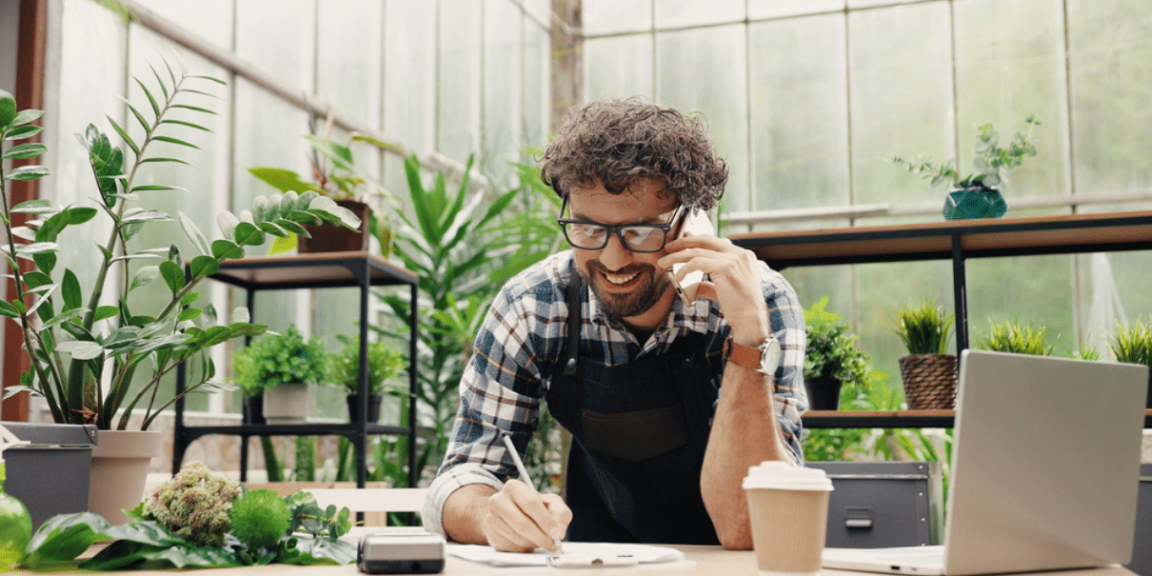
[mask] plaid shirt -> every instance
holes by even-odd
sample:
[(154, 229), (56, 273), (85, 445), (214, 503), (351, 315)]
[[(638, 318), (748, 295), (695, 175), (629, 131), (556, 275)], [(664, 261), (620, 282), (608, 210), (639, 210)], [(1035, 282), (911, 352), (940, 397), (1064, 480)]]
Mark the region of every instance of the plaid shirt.
[[(560, 362), (566, 338), (568, 308), (565, 291), (575, 267), (571, 249), (554, 255), (520, 273), (503, 286), (477, 336), (474, 353), (460, 383), (460, 403), (444, 461), (433, 483), (422, 513), (425, 528), (444, 534), (441, 518), (445, 501), (455, 489), (477, 482), (499, 490), (506, 479), (517, 474), (499, 434), (506, 430), (518, 438), (532, 435), (538, 423), (540, 403)], [(695, 332), (705, 335), (709, 355), (718, 353), (731, 330), (716, 302), (700, 298), (689, 307), (676, 298), (671, 315), (643, 344), (623, 324), (604, 315), (591, 291), (586, 291), (581, 310), (583, 352), (611, 367), (665, 352), (677, 336)], [(795, 292), (782, 275), (759, 262), (758, 271), (773, 330), (782, 347), (782, 361), (775, 374), (774, 408), (786, 445), (799, 463), (803, 459), (800, 443), (801, 416), (808, 404), (802, 380), (805, 344), (803, 312)], [(719, 374), (713, 385), (719, 388)]]

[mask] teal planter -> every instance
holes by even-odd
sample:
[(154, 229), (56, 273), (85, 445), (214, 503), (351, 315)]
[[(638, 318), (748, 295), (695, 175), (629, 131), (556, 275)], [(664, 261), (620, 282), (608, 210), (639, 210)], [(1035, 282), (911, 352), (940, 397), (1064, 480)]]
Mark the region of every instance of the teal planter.
[(943, 208), (942, 213), (946, 220), (953, 220), (991, 218), (1003, 217), (1007, 210), (1007, 206), (1000, 192), (996, 189), (978, 187), (974, 188), (959, 189), (949, 193)]

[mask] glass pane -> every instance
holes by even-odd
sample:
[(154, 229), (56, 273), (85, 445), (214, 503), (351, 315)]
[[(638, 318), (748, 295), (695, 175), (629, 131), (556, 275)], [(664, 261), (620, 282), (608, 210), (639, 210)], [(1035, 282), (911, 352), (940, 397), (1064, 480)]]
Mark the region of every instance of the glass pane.
[(585, 40), (584, 48), (584, 72), (583, 91), (585, 100), (606, 97), (644, 96), (649, 98), (653, 95), (652, 76), (652, 58), (653, 44), (651, 35), (639, 35)]
[(748, 16), (750, 20), (819, 13), (828, 11), (843, 10), (845, 6), (845, 0), (748, 0)]
[(436, 81), (435, 72), (435, 37), (436, 7), (433, 3), (421, 2), (391, 1), (386, 6), (384, 39), (385, 69), (383, 100), (384, 120), (384, 133), (395, 143), (422, 153), (430, 152), (434, 147)]
[(278, 80), (311, 92), (315, 57), (315, 0), (284, 0), (275, 4), (275, 10), (262, 2), (236, 2), (236, 53), (242, 59), (257, 66)]
[(194, 33), (197, 37), (218, 47), (230, 50), (233, 36), (233, 0), (199, 0), (195, 3), (184, 0), (148, 0), (146, 5), (147, 9), (168, 20), (178, 24), (180, 28)]
[(841, 14), (755, 23), (749, 27), (752, 65), (751, 116), (753, 146), (754, 196), (752, 210), (764, 210), (845, 205), (850, 203), (848, 196), (847, 85), (845, 39), (845, 17)]
[(947, 3), (928, 3), (891, 8), (851, 12), (848, 21), (851, 110), (851, 139), (855, 204), (889, 203), (893, 205), (943, 202), (943, 193), (884, 160), (891, 156), (915, 157), (921, 151), (940, 161), (954, 157), (954, 130), (949, 11)]
[(480, 134), (481, 46), (480, 25), (481, 21), (480, 3), (469, 0), (441, 0), (440, 11), (438, 98), (439, 104), (438, 119), (437, 150), (453, 159), (466, 159), (469, 155), (480, 152)]
[(517, 3), (522, 5), (526, 13), (532, 18), (547, 28), (550, 24), (551, 20), (551, 4), (550, 0), (524, 0)]
[(1076, 193), (1087, 195), (1138, 191), (1152, 188), (1152, 163), (1148, 163), (1148, 152), (1152, 147), (1152, 135), (1147, 128), (1152, 122), (1152, 109), (1147, 105), (1152, 99), (1148, 62), (1152, 62), (1152, 45), (1147, 41), (1152, 35), (1152, 3), (1141, 0), (1117, 0), (1109, 2), (1071, 0), (1067, 3), (1073, 146), (1076, 155), (1074, 169)]
[(1076, 344), (1074, 319), (1073, 256), (1067, 255), (1040, 256), (979, 259), (969, 260), (967, 269), (969, 320), (972, 348), (978, 348), (978, 341), (988, 337), (993, 323), (1001, 326), (1006, 320), (1047, 330), (1047, 345), (1056, 344), (1054, 354), (1065, 355), (1073, 350)]
[(847, 5), (849, 9), (862, 8), (891, 5), (896, 4), (905, 4), (919, 2), (923, 0), (848, 0)]
[(991, 122), (1000, 134), (1001, 147), (1007, 147), (1018, 131), (1028, 132), (1030, 127), (1023, 120), (1031, 114), (1037, 114), (1043, 122), (1034, 132), (1039, 153), (1036, 158), (1027, 158), (1023, 166), (1010, 172), (1006, 184), (1000, 187), (1010, 206), (1010, 215), (1022, 215), (1011, 208), (1012, 197), (1061, 196), (1069, 194), (1066, 99), (1067, 87), (1065, 70), (1062, 3), (1058, 0), (979, 0), (954, 4), (956, 42), (958, 137), (960, 154), (959, 167), (962, 174), (970, 173), (979, 126)]
[(381, 35), (382, 9), (379, 2), (374, 0), (340, 0), (336, 2), (328, 0), (318, 12), (316, 68), (316, 95), (346, 114), (372, 125), (378, 125), (380, 112), (378, 103), (381, 80)]
[(519, 160), (521, 101), (521, 12), (514, 6), (504, 1), (490, 1), (484, 5), (484, 23), (483, 99), (482, 146), (479, 161), (483, 173), (491, 175), (494, 184), (501, 188), (509, 185), (513, 169), (507, 162)]
[(657, 29), (666, 28), (683, 27), (742, 21), (745, 17), (745, 0), (711, 0), (707, 2), (701, 2), (697, 0), (661, 0), (654, 3), (655, 9), (655, 24)]
[(537, 26), (531, 19), (525, 18), (523, 27), (524, 35), (524, 43), (522, 48), (523, 60), (522, 96), (523, 116), (522, 124), (523, 128), (522, 145), (542, 149), (546, 146), (549, 129), (550, 105), (550, 40), (548, 31)]
[(706, 119), (709, 133), (720, 155), (729, 165), (729, 179), (724, 197), (725, 211), (743, 211), (749, 206), (748, 117), (745, 26), (738, 25), (657, 34), (657, 102), (670, 105), (685, 113), (700, 113)]
[(652, 11), (651, 0), (583, 0), (581, 7), (582, 30), (585, 35), (593, 35), (651, 30), (652, 24)]

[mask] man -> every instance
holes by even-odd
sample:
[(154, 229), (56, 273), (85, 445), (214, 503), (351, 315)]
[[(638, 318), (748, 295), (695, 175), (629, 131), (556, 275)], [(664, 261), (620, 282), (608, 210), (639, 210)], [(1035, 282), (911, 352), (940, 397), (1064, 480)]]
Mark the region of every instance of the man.
[[(525, 270), (503, 287), (476, 339), (476, 350), (461, 381), (461, 402), (448, 450), (423, 511), (424, 525), (460, 542), (487, 543), (500, 550), (523, 551), (553, 547), (553, 539), (566, 536), (573, 541), (717, 543), (736, 550), (752, 548), (748, 514), (741, 482), (749, 467), (765, 460), (801, 461), (800, 415), (808, 406), (802, 383), (804, 340), (802, 309), (790, 284), (747, 251), (715, 236), (681, 233), (686, 217), (715, 207), (727, 180), (727, 167), (715, 152), (701, 121), (636, 99), (593, 102), (570, 112), (544, 155), (541, 174), (563, 200), (560, 220), (571, 248)], [(507, 430), (522, 451), (536, 427), (542, 398), (557, 421), (573, 434), (564, 501), (555, 495), (539, 495), (519, 478), (500, 435)], [(678, 263), (677, 281), (696, 270), (708, 275), (692, 305), (679, 299), (669, 271)]]

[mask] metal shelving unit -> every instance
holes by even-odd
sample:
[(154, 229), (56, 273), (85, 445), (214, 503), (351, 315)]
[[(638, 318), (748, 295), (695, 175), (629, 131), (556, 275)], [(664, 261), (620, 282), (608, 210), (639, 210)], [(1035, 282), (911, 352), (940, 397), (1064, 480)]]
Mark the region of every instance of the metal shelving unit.
[[(795, 266), (835, 265), (934, 260), (950, 260), (952, 264), (955, 308), (957, 354), (969, 347), (968, 312), (966, 293), (966, 260), (975, 258), (1145, 250), (1152, 249), (1152, 211), (1128, 211), (1051, 216), (951, 221), (920, 224), (735, 234), (728, 236), (735, 244), (749, 249), (776, 271)], [(951, 427), (953, 415), (950, 411), (911, 411), (895, 413), (810, 412), (805, 415), (805, 424), (810, 427)], [(1152, 428), (1152, 409), (1146, 414), (1146, 427)]]
[[(379, 434), (407, 435), (409, 442), (408, 458), (409, 486), (416, 485), (416, 362), (418, 277), (409, 271), (391, 264), (379, 256), (362, 251), (305, 254), (282, 257), (254, 257), (223, 262), (219, 271), (209, 278), (247, 290), (247, 307), (256, 319), (255, 296), (257, 291), (349, 287), (359, 287), (359, 315), (361, 355), (360, 374), (360, 415), (354, 422), (338, 424), (318, 423), (268, 425), (246, 423), (228, 426), (188, 426), (184, 424), (184, 399), (176, 402), (173, 455), (173, 472), (178, 471), (188, 446), (199, 437), (212, 434), (241, 436), (241, 481), (247, 481), (248, 438), (265, 436), (336, 435), (349, 438), (356, 452), (357, 486), (364, 487), (366, 479), (367, 437)], [(369, 322), (368, 307), (370, 286), (410, 285), (410, 327), (409, 408), (410, 420), (408, 426), (390, 426), (367, 422), (368, 373), (366, 348)], [(185, 374), (182, 364), (177, 375), (177, 394), (185, 390)]]

